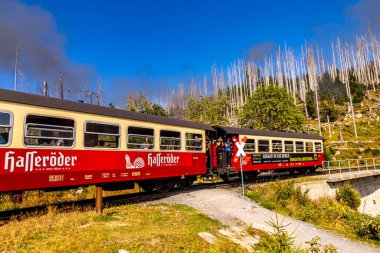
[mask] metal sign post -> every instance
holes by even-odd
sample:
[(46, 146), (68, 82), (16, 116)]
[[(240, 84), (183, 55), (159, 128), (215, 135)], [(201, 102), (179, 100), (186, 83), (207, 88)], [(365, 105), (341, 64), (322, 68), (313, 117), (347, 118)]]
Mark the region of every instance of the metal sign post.
[(240, 169), (241, 173), (242, 189), (242, 195), (245, 196), (245, 190), (244, 183), (243, 168), (242, 164), (243, 158), (242, 160), (242, 155), (240, 155)]
[(238, 162), (237, 161), (239, 158), (241, 176), (242, 184), (242, 191), (243, 197), (245, 194), (244, 184), (243, 165), (243, 159), (246, 163), (247, 162), (249, 161), (249, 157), (247, 157), (244, 151), (244, 147), (247, 140), (247, 136), (246, 138), (245, 136), (240, 144), (236, 137), (232, 137), (233, 140), (238, 149), (238, 151), (235, 155), (234, 162)]

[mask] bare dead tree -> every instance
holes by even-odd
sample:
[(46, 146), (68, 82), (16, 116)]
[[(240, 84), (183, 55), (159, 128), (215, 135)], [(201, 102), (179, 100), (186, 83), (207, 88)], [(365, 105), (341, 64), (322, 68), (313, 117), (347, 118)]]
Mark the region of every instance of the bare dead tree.
[(19, 69), (18, 72), (18, 78), (17, 82), (19, 87), (19, 89), (22, 93), (24, 90), (25, 78), (24, 73), (23, 71)]
[(357, 133), (355, 116), (353, 104), (352, 99), (351, 91), (349, 83), (349, 73), (350, 65), (347, 57), (347, 47), (346, 50), (342, 50), (341, 47), (339, 38), (338, 37), (337, 43), (337, 47), (340, 66), (340, 77), (343, 83), (345, 84), (347, 96), (349, 99), (349, 113), (351, 110), (352, 121), (353, 119), (354, 130), (355, 136), (357, 139)]
[(312, 49), (313, 48), (308, 48), (307, 53), (307, 63), (308, 71), (309, 83), (311, 88), (314, 92), (315, 96), (315, 100), (317, 112), (318, 124), (319, 135), (321, 136), (322, 134), (321, 130), (320, 111), (319, 105), (318, 86), (317, 77), (315, 61), (314, 57), (314, 53)]
[(43, 84), (43, 94), (44, 96), (48, 96), (48, 85), (46, 81), (44, 81)]
[(19, 46), (16, 46), (15, 58), (14, 73), (14, 90), (17, 91), (17, 82), (18, 66), (19, 50)]
[(98, 82), (97, 97), (97, 104), (100, 106), (104, 105), (103, 104), (103, 83), (102, 79), (99, 79)]
[(59, 82), (60, 84), (60, 98), (63, 99), (64, 99), (64, 92), (63, 81), (63, 77), (61, 74)]

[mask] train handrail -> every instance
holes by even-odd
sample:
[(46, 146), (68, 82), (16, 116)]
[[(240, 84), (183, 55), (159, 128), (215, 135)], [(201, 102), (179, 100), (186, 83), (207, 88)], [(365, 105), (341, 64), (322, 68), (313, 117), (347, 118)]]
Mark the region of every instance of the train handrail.
[(373, 157), (371, 158), (359, 158), (355, 159), (335, 160), (323, 161), (322, 166), (322, 170), (324, 171), (328, 171), (330, 175), (332, 171), (334, 172), (339, 171), (339, 173), (346, 172), (353, 172), (367, 170), (373, 170), (380, 169), (380, 157)]

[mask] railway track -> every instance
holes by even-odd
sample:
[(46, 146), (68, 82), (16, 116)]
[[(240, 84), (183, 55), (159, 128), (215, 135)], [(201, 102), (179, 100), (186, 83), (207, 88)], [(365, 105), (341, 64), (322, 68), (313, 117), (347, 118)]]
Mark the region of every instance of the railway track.
[[(23, 208), (0, 211), (0, 224), (8, 221), (13, 219), (20, 220), (24, 218), (47, 213), (49, 209), (66, 210), (84, 210), (88, 208), (95, 208), (95, 198), (88, 199), (73, 201), (57, 202), (49, 204)], [(117, 206), (127, 204), (149, 202), (149, 201), (158, 200), (175, 194), (181, 190), (175, 189), (169, 192), (161, 193), (156, 191), (152, 192), (142, 192), (125, 194), (117, 195), (113, 196), (103, 197), (103, 202), (105, 207)], [(217, 183), (201, 184), (194, 184), (190, 190), (196, 190), (203, 189), (211, 187), (223, 187), (227, 188), (233, 185), (239, 186), (239, 182), (232, 182), (228, 183), (222, 182)]]
[[(63, 211), (78, 210), (84, 210), (93, 209), (95, 206), (95, 198), (73, 201), (57, 202), (44, 205), (8, 210), (4, 211), (0, 211), (0, 225), (1, 225), (11, 220), (21, 220), (25, 218), (46, 214), (51, 209)], [(105, 207), (119, 206), (127, 204), (142, 203), (162, 199), (181, 192), (179, 189), (175, 189), (169, 192), (161, 193), (156, 191), (152, 192), (143, 192), (124, 194), (112, 196), (104, 197), (103, 202)], [(285, 179), (304, 177), (305, 175), (298, 174), (278, 173), (270, 174), (261, 174), (254, 180), (245, 181), (251, 184), (256, 184), (272, 182), (278, 179), (284, 180)], [(195, 183), (189, 190), (194, 191), (209, 188), (218, 188), (229, 189), (239, 187), (241, 186), (241, 181), (234, 181), (230, 182), (221, 182)], [(315, 173), (309, 174), (306, 176), (317, 175), (320, 173)]]

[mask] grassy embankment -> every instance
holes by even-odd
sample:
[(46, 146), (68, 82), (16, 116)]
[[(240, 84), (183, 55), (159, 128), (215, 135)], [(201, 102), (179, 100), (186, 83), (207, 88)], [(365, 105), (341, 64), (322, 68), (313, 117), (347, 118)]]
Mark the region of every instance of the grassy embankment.
[[(373, 106), (379, 105), (380, 91), (374, 92), (371, 91), (371, 99), (367, 97), (359, 104), (354, 105), (356, 115), (361, 117), (356, 119), (357, 131), (358, 138), (355, 138), (353, 122), (350, 113), (347, 113), (347, 106), (336, 106), (339, 115), (336, 121), (330, 123), (331, 131), (331, 137), (329, 137), (328, 122), (322, 122), (322, 134), (325, 139), (325, 148), (326, 158), (339, 160), (348, 159), (352, 159), (372, 157), (380, 157), (380, 107), (376, 108)], [(318, 134), (317, 129), (318, 124), (316, 120), (312, 120), (311, 125), (314, 134)], [(343, 141), (340, 140), (340, 132), (343, 139)]]
[[(244, 250), (216, 231), (223, 227), (220, 223), (189, 207), (182, 205), (127, 205), (125, 206), (106, 209), (104, 215), (97, 215), (93, 211), (83, 212), (76, 211), (64, 213), (55, 213), (53, 209), (49, 214), (25, 219), (21, 221), (12, 221), (0, 228), (0, 252), (117, 252), (122, 249), (132, 252), (246, 252)], [(197, 234), (205, 231), (211, 233), (220, 239), (215, 245), (209, 244)]]
[(361, 213), (345, 205), (338, 202), (334, 199), (328, 198), (322, 198), (315, 201), (310, 199), (306, 193), (302, 192), (300, 188), (296, 186), (294, 180), (286, 180), (260, 185), (248, 185), (246, 195), (250, 198), (264, 207), (282, 214), (307, 222), (315, 224), (319, 227), (335, 231), (352, 239), (364, 241), (380, 246), (380, 217), (375, 218)]

